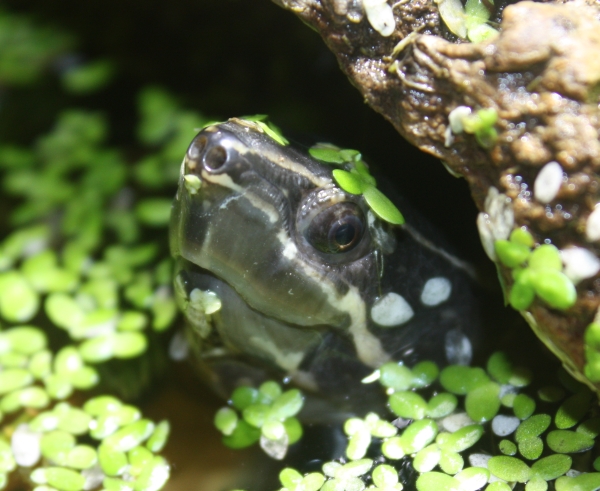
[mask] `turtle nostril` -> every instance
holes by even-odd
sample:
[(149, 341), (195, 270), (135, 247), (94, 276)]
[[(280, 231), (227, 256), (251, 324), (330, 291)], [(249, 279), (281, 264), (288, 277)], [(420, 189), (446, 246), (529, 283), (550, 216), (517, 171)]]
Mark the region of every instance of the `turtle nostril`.
[(200, 136), (193, 140), (191, 144), (188, 149), (186, 157), (186, 164), (189, 170), (195, 170), (198, 164), (200, 157), (206, 146), (207, 140), (206, 136)]
[(225, 164), (227, 160), (227, 153), (226, 149), (221, 146), (215, 146), (207, 151), (204, 159), (204, 163), (205, 167), (209, 170), (217, 170)]

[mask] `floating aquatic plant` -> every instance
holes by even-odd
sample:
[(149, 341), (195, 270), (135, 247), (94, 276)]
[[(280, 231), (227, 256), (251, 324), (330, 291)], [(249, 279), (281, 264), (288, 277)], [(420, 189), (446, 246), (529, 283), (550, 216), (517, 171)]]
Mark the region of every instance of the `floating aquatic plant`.
[(584, 372), (587, 378), (594, 382), (600, 381), (600, 324), (594, 322), (587, 326), (584, 337), (584, 351), (586, 362), (584, 368)]
[(449, 126), (452, 133), (456, 134), (465, 133), (474, 135), (478, 144), (483, 148), (487, 149), (491, 148), (495, 145), (497, 138), (497, 131), (494, 126), (498, 118), (497, 111), (493, 108), (484, 108), (474, 111), (469, 106), (458, 106), (449, 113)]
[[(422, 362), (411, 369), (402, 364), (386, 363), (364, 383), (381, 382), (389, 397), (389, 406), (393, 416), (383, 417), (373, 413), (348, 419), (343, 427), (348, 439), (345, 452), (339, 459), (323, 464), (321, 471), (304, 475), (292, 468), (285, 468), (280, 472), (281, 491), (313, 490), (317, 491), (378, 489), (401, 490), (403, 486), (396, 466), (409, 458), (417, 473), (416, 486), (418, 491), (509, 491), (516, 482), (526, 484), (526, 490), (547, 490), (550, 482), (560, 491), (593, 490), (600, 484), (600, 473), (596, 472), (593, 447), (600, 430), (600, 422), (591, 392), (584, 386), (572, 380), (563, 371), (559, 377), (564, 386), (542, 386), (532, 392), (533, 374), (526, 368), (513, 366), (506, 354), (497, 351), (489, 359), (485, 368), (452, 365), (439, 370), (433, 362)], [(374, 442), (379, 446), (381, 456), (374, 461), (371, 454)], [(470, 405), (474, 393), (478, 404)], [(545, 410), (536, 413), (538, 405)]]
[(285, 455), (289, 446), (297, 442), (302, 436), (302, 427), (296, 416), (302, 408), (304, 401), (304, 397), (298, 389), (290, 389), (284, 392), (279, 384), (273, 381), (267, 381), (257, 389), (245, 386), (237, 388), (231, 395), (230, 406), (222, 408), (216, 413), (214, 423), (224, 436), (223, 443), (231, 448), (244, 448), (260, 441), (260, 445), (267, 454), (276, 459), (282, 459)]
[(464, 6), (460, 1), (452, 0), (441, 0), (437, 2), (440, 16), (450, 31), (457, 36), (475, 43), (482, 42), (497, 35), (498, 31), (491, 26), (488, 22), (491, 14), (489, 7), (494, 2), (486, 2), (479, 0), (468, 0)]
[(350, 149), (341, 149), (330, 144), (320, 144), (308, 149), (311, 156), (325, 163), (343, 165), (344, 169), (333, 169), (333, 176), (341, 189), (351, 194), (362, 195), (373, 212), (383, 220), (395, 225), (402, 225), (405, 220), (398, 208), (376, 187), (376, 180), (370, 173), (366, 164), (362, 159), (360, 152)]
[[(0, 440), (0, 489), (20, 474), (38, 491), (93, 489), (156, 491), (168, 480), (170, 466), (160, 454), (169, 432), (168, 422), (153, 423), (139, 409), (112, 396), (92, 397), (85, 392), (104, 384), (105, 362), (115, 358), (133, 360), (145, 354), (151, 337), (170, 327), (177, 314), (171, 286), (171, 263), (167, 253), (166, 232), (172, 193), (178, 177), (178, 163), (196, 129), (206, 121), (200, 115), (181, 109), (171, 96), (154, 87), (140, 93), (139, 106), (142, 117), (137, 133), (148, 154), (130, 163), (121, 149), (108, 146), (109, 125), (106, 115), (79, 108), (58, 112), (54, 126), (29, 146), (3, 141), (0, 145), (0, 166), (4, 196), (14, 203), (6, 217), (7, 228), (0, 243), (0, 416), (4, 436)], [(20, 17), (0, 12), (0, 25), (5, 26), (0, 44), (13, 42), (2, 53), (2, 85), (10, 98), (10, 86), (28, 84), (47, 74), (44, 70), (73, 45), (69, 36), (61, 36)], [(101, 90), (110, 81), (114, 66), (107, 60), (89, 61), (58, 74), (64, 89), (75, 95)], [(8, 64), (15, 35), (19, 38), (20, 56), (18, 67)], [(136, 379), (134, 394), (143, 385)], [(63, 340), (59, 347), (48, 338)]]
[(260, 115), (244, 116), (238, 119), (247, 121), (254, 122), (258, 127), (260, 131), (265, 133), (278, 143), (283, 146), (289, 145), (289, 142), (283, 135), (281, 131), (275, 124), (268, 120), (268, 116), (263, 114), (258, 114)]
[(509, 302), (514, 309), (521, 310), (528, 308), (536, 295), (552, 307), (563, 310), (573, 306), (577, 298), (576, 290), (572, 280), (563, 272), (563, 263), (559, 250), (551, 244), (544, 244), (534, 247), (534, 240), (530, 233), (520, 227), (511, 232), (509, 240), (496, 240), (495, 245), (495, 251), (501, 263), (513, 270), (514, 283), (509, 294)]

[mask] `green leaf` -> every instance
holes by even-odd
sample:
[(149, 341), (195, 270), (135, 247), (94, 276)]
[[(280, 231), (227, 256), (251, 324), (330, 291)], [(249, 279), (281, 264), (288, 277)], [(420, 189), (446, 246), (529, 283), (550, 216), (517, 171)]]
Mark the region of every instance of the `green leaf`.
[(515, 398), (513, 402), (513, 409), (515, 416), (522, 420), (525, 420), (531, 416), (535, 410), (536, 406), (535, 400), (525, 394), (518, 394)]
[(574, 477), (568, 477), (564, 476), (557, 479), (555, 485), (556, 491), (595, 491), (600, 489), (600, 473), (585, 473)]
[(408, 454), (417, 452), (431, 443), (438, 433), (438, 427), (435, 421), (428, 419), (423, 419), (412, 423), (406, 428), (400, 438), (400, 442), (405, 453)]
[(474, 389), (467, 394), (465, 402), (465, 406), (467, 413), (472, 420), (476, 422), (481, 422), (490, 421), (497, 413), (500, 407), (500, 401), (499, 397), (500, 391), (500, 386), (494, 382), (490, 382)]
[(434, 469), (438, 464), (440, 460), (441, 456), (441, 451), (437, 444), (431, 444), (418, 452), (414, 457), (412, 463), (413, 468), (421, 473), (430, 471)]
[(564, 474), (571, 468), (572, 460), (571, 456), (560, 454), (554, 454), (543, 458), (533, 463), (532, 468), (534, 475), (538, 476), (548, 481), (555, 479)]
[(551, 422), (551, 417), (547, 414), (539, 414), (530, 417), (522, 423), (518, 428), (515, 435), (515, 441), (520, 442), (540, 435), (547, 430)]
[(283, 486), (288, 489), (295, 489), (297, 485), (301, 483), (303, 476), (296, 470), (292, 468), (285, 468), (280, 472), (279, 477), (280, 481)]
[(533, 301), (535, 297), (535, 292), (534, 287), (525, 281), (521, 281), (517, 280), (513, 285), (510, 291), (509, 296), (509, 302), (512, 307), (516, 310), (523, 310), (529, 307)]
[(110, 476), (116, 476), (122, 474), (128, 465), (127, 456), (124, 451), (115, 449), (108, 445), (101, 444), (98, 449), (98, 460), (103, 472)]
[(36, 314), (39, 304), (39, 296), (32, 288), (21, 273), (12, 270), (7, 272), (0, 274), (0, 315), (10, 322), (21, 322), (30, 320)]
[(493, 475), (508, 482), (525, 482), (529, 480), (531, 476), (531, 468), (521, 460), (517, 458), (508, 456), (493, 456), (488, 462), (488, 468)]
[(382, 193), (378, 189), (373, 186), (369, 186), (364, 190), (363, 195), (371, 209), (383, 220), (395, 225), (400, 225), (406, 222), (403, 216), (396, 206)]
[(149, 198), (144, 200), (139, 201), (135, 209), (136, 217), (143, 223), (149, 226), (156, 227), (165, 227), (169, 222), (172, 204), (172, 199), (154, 198)]
[(377, 466), (372, 472), (373, 483), (377, 486), (381, 488), (391, 488), (397, 484), (399, 480), (398, 473), (395, 468), (389, 465), (383, 464)]
[(515, 229), (511, 232), (509, 240), (514, 243), (521, 244), (531, 248), (534, 246), (535, 242), (533, 236), (524, 228), (519, 227)]
[(586, 435), (592, 438), (594, 438), (600, 434), (600, 417), (592, 417), (579, 425), (576, 430), (578, 432)]
[(70, 469), (59, 467), (49, 467), (44, 469), (47, 482), (50, 485), (61, 491), (78, 491), (84, 488), (85, 478), (80, 473)]
[(289, 145), (289, 141), (284, 137), (279, 128), (272, 123), (266, 123), (262, 121), (256, 121), (259, 127), (269, 136), (278, 143), (283, 146)]
[(533, 250), (529, 259), (529, 267), (533, 269), (552, 269), (558, 271), (562, 271), (562, 262), (559, 251), (554, 245), (548, 244), (544, 244)]
[(394, 362), (388, 362), (381, 366), (379, 370), (380, 372), (379, 382), (385, 387), (391, 388), (395, 390), (405, 390), (411, 387), (414, 375), (414, 373), (407, 367)]
[(342, 465), (341, 467), (337, 469), (335, 473), (335, 477), (344, 479), (350, 477), (358, 477), (364, 475), (369, 472), (373, 464), (373, 460), (368, 458), (357, 460)]
[(426, 387), (430, 385), (435, 381), (439, 374), (439, 369), (435, 362), (425, 360), (427, 361), (418, 362), (412, 369), (413, 378), (412, 382), (412, 386), (416, 388), (422, 388)]
[(537, 270), (532, 278), (532, 281), (535, 291), (538, 296), (552, 307), (563, 310), (568, 308), (574, 305), (577, 299), (577, 293), (574, 284), (566, 275), (559, 271), (551, 269)]
[(463, 469), (464, 465), (464, 460), (460, 454), (452, 451), (442, 450), (439, 463), (439, 467), (447, 474), (453, 475), (459, 472)]
[(97, 453), (95, 449), (88, 445), (78, 445), (71, 450), (68, 454), (66, 464), (69, 467), (82, 470), (92, 467), (97, 462)]
[(62, 78), (63, 85), (67, 91), (78, 94), (84, 94), (91, 93), (100, 89), (108, 83), (114, 74), (114, 67), (113, 63), (107, 60), (99, 60), (90, 63), (75, 67), (65, 72)]
[(258, 390), (254, 388), (246, 386), (241, 386), (236, 388), (233, 392), (231, 396), (231, 402), (235, 408), (239, 410), (243, 410), (247, 407), (257, 402), (259, 396), (258, 394)]
[(495, 251), (500, 261), (506, 266), (510, 268), (514, 268), (524, 263), (531, 253), (531, 249), (528, 246), (506, 240), (495, 240), (494, 245)]
[(553, 430), (547, 436), (547, 444), (554, 452), (561, 453), (578, 453), (588, 450), (593, 447), (594, 443), (593, 439), (583, 434), (568, 430)]
[(511, 491), (512, 489), (506, 482), (500, 481), (496, 481), (489, 484), (488, 485), (485, 489), (485, 491)]
[(325, 476), (319, 472), (312, 472), (303, 477), (302, 482), (302, 489), (305, 491), (319, 491), (322, 487), (325, 481)]
[(219, 431), (225, 435), (231, 435), (235, 429), (237, 425), (238, 421), (238, 416), (236, 412), (231, 408), (227, 407), (223, 407), (216, 412), (214, 419), (214, 425)]
[(283, 420), (289, 417), (295, 416), (302, 408), (304, 401), (304, 395), (297, 389), (290, 389), (279, 396), (273, 403), (271, 409), (271, 415), (282, 419)]
[[(498, 114), (495, 108), (484, 108), (479, 110), (475, 113), (479, 119), (483, 128), (490, 128), (497, 122), (498, 118)], [(479, 5), (480, 8), (486, 8), (482, 5)], [(480, 0), (475, 0), (478, 2)], [(473, 7), (473, 12), (475, 10)]]
[(448, 391), (457, 395), (464, 395), (477, 387), (487, 384), (490, 380), (484, 370), (478, 367), (471, 367), (459, 365), (450, 365), (442, 370), (440, 377), (440, 384)]
[(447, 434), (449, 433), (440, 434), (446, 436), (443, 443), (439, 443), (439, 438), (438, 441), (440, 447), (444, 450), (455, 452), (461, 452), (471, 447), (480, 439), (483, 434), (483, 427), (479, 423), (462, 427), (453, 433)]
[(314, 158), (323, 162), (330, 163), (342, 164), (346, 162), (344, 156), (339, 148), (332, 145), (326, 144), (322, 144), (311, 147), (308, 152)]
[(162, 451), (167, 442), (170, 432), (171, 427), (169, 421), (163, 420), (156, 424), (152, 433), (145, 444), (147, 449), (154, 453)]
[(461, 484), (460, 489), (463, 491), (475, 491), (483, 488), (484, 485), (488, 482), (490, 475), (489, 471), (487, 469), (480, 467), (468, 467), (454, 476)]
[(357, 195), (362, 194), (365, 189), (365, 184), (362, 179), (358, 176), (347, 171), (340, 169), (335, 169), (332, 173), (334, 178), (341, 189), (351, 194)]
[(583, 391), (570, 397), (560, 406), (555, 416), (555, 424), (558, 429), (569, 429), (580, 421), (590, 408), (592, 397), (592, 393), (589, 391)]
[(427, 403), (422, 396), (417, 393), (410, 391), (397, 391), (389, 397), (388, 403), (393, 412), (398, 416), (403, 418), (417, 420), (423, 419), (427, 412)]
[(504, 439), (499, 442), (499, 448), (502, 453), (510, 456), (515, 455), (517, 451), (517, 447), (513, 442), (509, 440)]
[(419, 476), (416, 482), (417, 491), (459, 491), (460, 487), (460, 481), (459, 481), (453, 477), (441, 472), (426, 472)]
[(466, 38), (466, 18), (464, 9), (460, 0), (450, 0), (448, 1), (440, 2), (439, 7), (439, 13), (442, 19), (450, 31), (457, 36), (461, 38)]
[(340, 152), (341, 157), (342, 157), (345, 162), (359, 162), (361, 159), (361, 154), (359, 151), (352, 149), (341, 149)]
[(288, 444), (291, 445), (297, 442), (302, 437), (303, 433), (303, 429), (301, 423), (296, 417), (292, 417), (285, 420), (283, 424), (288, 437)]
[(405, 455), (400, 437), (396, 436), (388, 439), (384, 441), (381, 447), (381, 451), (386, 458), (393, 460), (397, 460), (401, 458)]
[(528, 481), (525, 487), (525, 491), (547, 491), (548, 489), (548, 484), (545, 480), (535, 476), (529, 481)]
[(266, 420), (270, 410), (270, 406), (263, 404), (252, 404), (244, 409), (242, 413), (245, 421), (256, 428), (260, 428), (264, 424)]
[(427, 416), (433, 418), (440, 418), (451, 414), (456, 408), (458, 404), (458, 401), (455, 395), (445, 392), (437, 394), (430, 399), (427, 405)]
[(375, 186), (376, 182), (375, 178), (371, 175), (367, 166), (366, 163), (361, 160), (359, 160), (354, 163), (354, 167), (351, 172), (358, 174), (363, 180), (365, 182), (370, 185)]
[(588, 325), (584, 336), (585, 344), (589, 347), (595, 350), (600, 350), (600, 323), (593, 322)]
[(533, 437), (519, 441), (518, 448), (521, 455), (527, 459), (532, 460), (538, 459), (541, 455), (544, 447), (542, 439), (538, 437)]
[[(266, 403), (271, 402), (278, 398), (282, 393), (282, 389), (280, 385), (276, 382), (272, 380), (268, 380), (259, 386), (259, 395), (263, 397), (263, 400), (260, 402)], [(210, 312), (207, 310), (206, 314), (211, 314), (214, 312)]]
[(512, 364), (506, 353), (499, 351), (492, 354), (488, 360), (486, 367), (489, 374), (497, 381), (502, 384), (507, 384), (512, 375)]
[(513, 372), (509, 380), (509, 384), (515, 387), (521, 388), (526, 386), (531, 383), (533, 378), (533, 374), (529, 368), (520, 366), (513, 369)]

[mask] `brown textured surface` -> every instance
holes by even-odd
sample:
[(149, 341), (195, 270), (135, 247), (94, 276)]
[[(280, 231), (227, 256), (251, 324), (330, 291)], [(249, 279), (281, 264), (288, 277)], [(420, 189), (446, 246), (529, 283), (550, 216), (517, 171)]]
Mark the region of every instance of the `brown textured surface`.
[[(434, 2), (402, 2), (394, 9), (397, 30), (386, 39), (371, 28), (366, 18), (356, 24), (332, 12), (324, 0), (273, 0), (278, 4), (293, 11), (317, 30), (337, 57), (341, 67), (369, 104), (388, 119), (402, 135), (419, 148), (442, 159), (468, 180), (476, 205), (482, 210), (491, 185), (510, 198), (516, 226), (527, 226), (539, 244), (549, 240), (560, 249), (570, 245), (584, 247), (598, 255), (598, 244), (588, 242), (585, 235), (585, 223), (595, 204), (600, 201), (598, 172), (600, 168), (600, 113), (598, 108), (600, 89), (600, 6), (592, 1), (534, 3), (526, 1), (506, 7), (503, 12), (500, 36), (481, 44), (459, 43), (441, 26)], [(583, 368), (582, 334), (600, 306), (600, 281), (597, 275), (577, 285), (578, 300), (576, 305), (564, 312), (556, 311), (536, 299), (529, 310), (537, 323), (538, 333), (544, 336), (579, 368)], [(449, 113), (458, 106), (496, 109), (499, 117), (495, 126), (499, 136), (495, 145), (487, 150), (478, 146), (473, 135), (457, 134), (451, 146), (444, 145)], [(567, 176), (556, 198), (546, 206), (533, 198), (533, 183), (541, 167), (550, 161), (559, 162)], [(393, 47), (417, 28), (413, 38), (395, 60), (391, 55)], [(512, 280), (509, 270), (501, 272), (509, 288)]]

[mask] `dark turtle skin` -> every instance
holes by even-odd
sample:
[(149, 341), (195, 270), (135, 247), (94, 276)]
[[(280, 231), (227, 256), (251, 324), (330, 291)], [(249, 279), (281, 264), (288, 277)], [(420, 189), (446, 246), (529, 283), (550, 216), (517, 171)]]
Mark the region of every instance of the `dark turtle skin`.
[(224, 397), (238, 384), (273, 378), (288, 381), (338, 404), (364, 407), (376, 391), (375, 384), (365, 384), (360, 381), (384, 363), (393, 360), (410, 365), (427, 358), (440, 363), (469, 363), (478, 328), (478, 313), (467, 268), (444, 249), (436, 232), (401, 200), (397, 203), (408, 221), (405, 226), (393, 226), (379, 219), (361, 196), (344, 192), (332, 178), (333, 167), (272, 139), (254, 122), (236, 119), (204, 128), (191, 143), (182, 165), (179, 188), (173, 205), (170, 234), (171, 251), (177, 263), (175, 287), (179, 302), (189, 324), (188, 338), (202, 373)]

